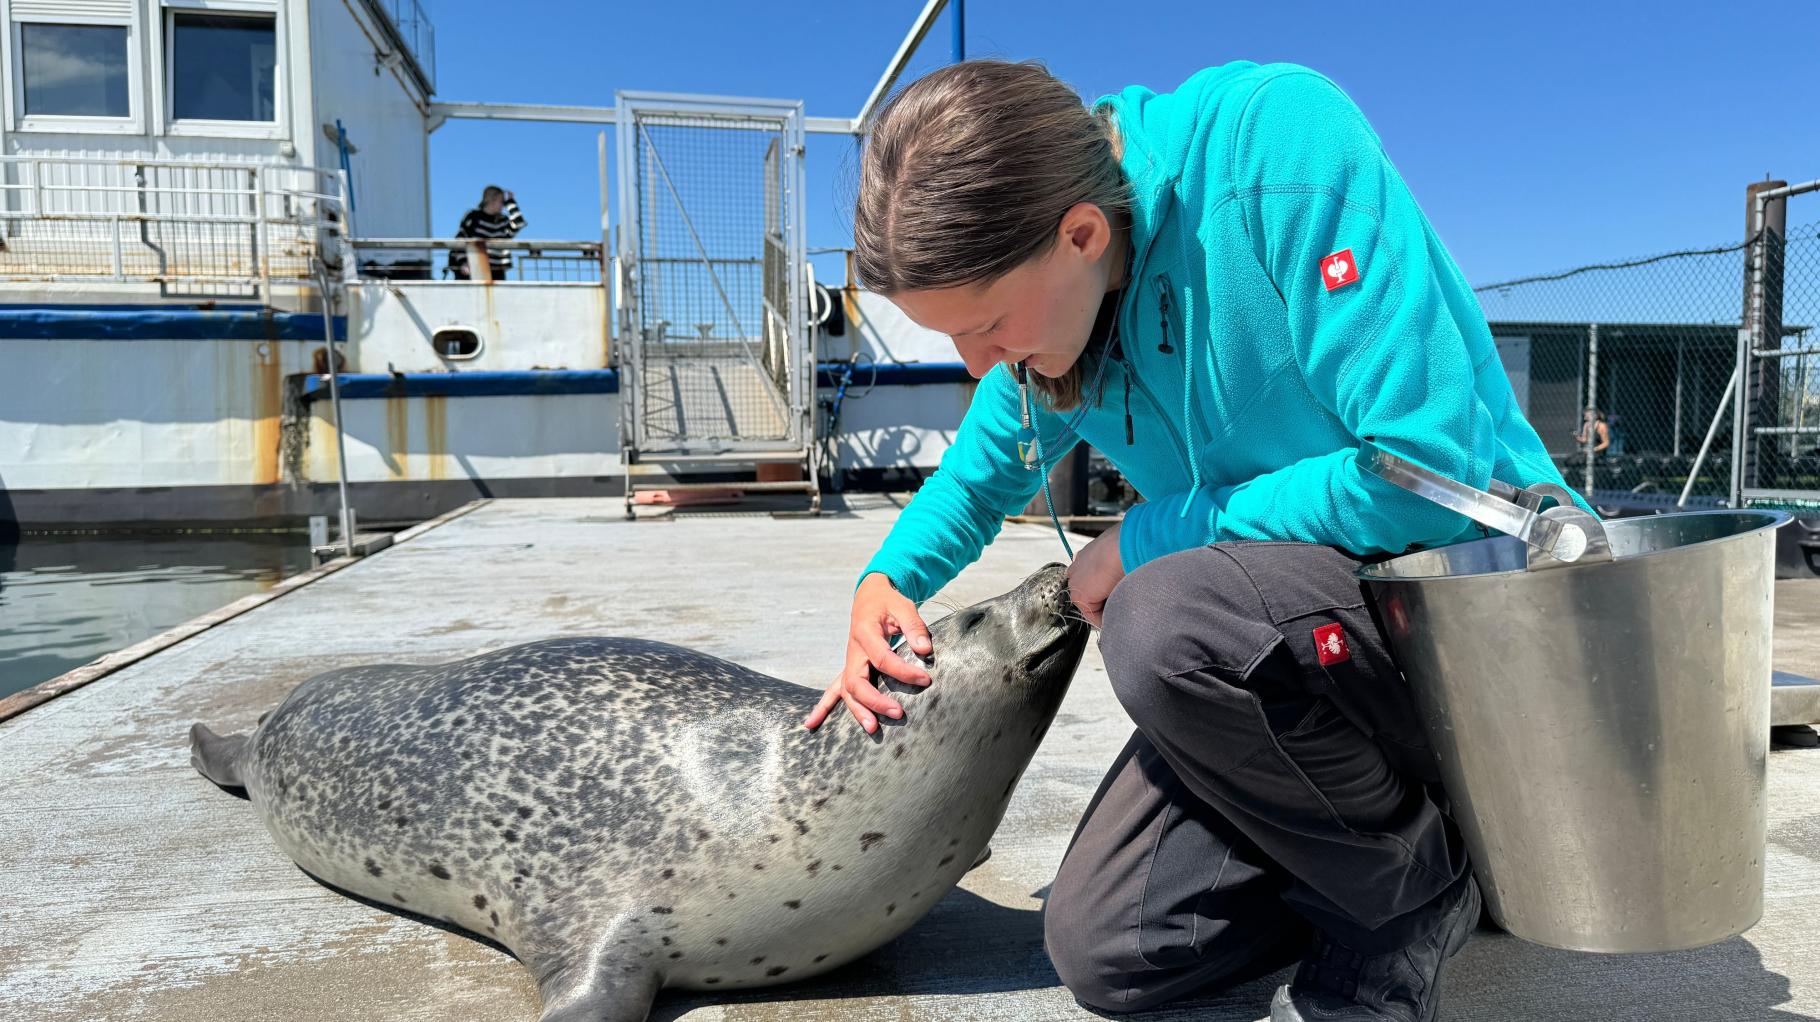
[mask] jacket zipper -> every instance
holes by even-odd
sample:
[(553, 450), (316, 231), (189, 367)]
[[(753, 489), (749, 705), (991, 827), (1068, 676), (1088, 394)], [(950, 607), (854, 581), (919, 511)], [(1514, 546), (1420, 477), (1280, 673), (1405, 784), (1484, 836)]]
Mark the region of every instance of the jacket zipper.
[(1175, 350), (1170, 341), (1170, 321), (1169, 317), (1171, 286), (1167, 274), (1158, 274), (1154, 280), (1154, 286), (1157, 293), (1158, 312), (1162, 338), (1157, 350), (1162, 354), (1174, 354)]
[[(1125, 372), (1127, 389), (1134, 383), (1140, 393), (1150, 405), (1163, 431), (1171, 438), (1182, 461), (1182, 467), (1185, 473), (1191, 473), (1190, 455), (1185, 441), (1171, 428), (1170, 421), (1164, 414), (1160, 403), (1138, 375), (1120, 343), (1117, 347), (1117, 356)], [(1127, 443), (1132, 443), (1133, 439), (1128, 428)]]
[[(1160, 331), (1163, 339), (1158, 348), (1159, 353), (1172, 354), (1177, 350), (1170, 342), (1172, 323), (1170, 314), (1172, 305), (1172, 285), (1167, 273), (1159, 273), (1152, 279), (1157, 292), (1157, 302)], [(1189, 406), (1192, 423), (1184, 423), (1184, 429), (1198, 428), (1204, 433), (1210, 432), (1202, 418), (1201, 411), (1191, 399)], [(1184, 372), (1184, 385), (1186, 385), (1186, 376)]]

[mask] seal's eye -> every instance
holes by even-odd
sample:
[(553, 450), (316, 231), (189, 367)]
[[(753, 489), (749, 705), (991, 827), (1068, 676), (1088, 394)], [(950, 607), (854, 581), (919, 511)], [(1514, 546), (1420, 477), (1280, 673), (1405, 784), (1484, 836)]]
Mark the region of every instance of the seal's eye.
[(986, 616), (985, 610), (972, 610), (962, 616), (959, 622), (962, 636), (967, 634), (980, 625)]

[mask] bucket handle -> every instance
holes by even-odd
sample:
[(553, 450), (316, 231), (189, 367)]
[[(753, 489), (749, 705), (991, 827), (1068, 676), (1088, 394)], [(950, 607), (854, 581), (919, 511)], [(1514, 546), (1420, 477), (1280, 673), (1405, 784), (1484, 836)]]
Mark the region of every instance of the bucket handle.
[[(1430, 471), (1375, 447), (1366, 467), (1377, 477), (1459, 513), (1478, 523), (1524, 541), (1528, 552), (1527, 566), (1532, 570), (1612, 560), (1610, 543), (1599, 520), (1576, 505), (1567, 489), (1545, 482), (1527, 490), (1493, 479), (1488, 493)], [(1543, 502), (1552, 498), (1557, 505), (1542, 511)]]

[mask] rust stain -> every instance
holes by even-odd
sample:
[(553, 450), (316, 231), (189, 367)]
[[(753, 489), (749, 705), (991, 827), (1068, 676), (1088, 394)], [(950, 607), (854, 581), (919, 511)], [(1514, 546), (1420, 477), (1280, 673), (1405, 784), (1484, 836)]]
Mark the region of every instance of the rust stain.
[(277, 341), (268, 341), (257, 345), (251, 370), (254, 399), (252, 440), (254, 464), (253, 483), (266, 485), (275, 484), (279, 479), (279, 460), (282, 443), (282, 374)]
[(844, 312), (847, 322), (856, 323), (861, 320), (861, 316), (857, 289), (847, 286), (839, 291), (844, 308)]
[(861, 348), (864, 334), (870, 325), (862, 309), (859, 299), (859, 289), (853, 286), (849, 286), (839, 291), (844, 308), (846, 321), (846, 337), (850, 354), (858, 352)]
[(447, 396), (433, 395), (423, 398), (425, 425), (426, 449), (425, 453), (428, 478), (433, 480), (446, 479), (449, 454), (447, 439)]
[(488, 326), (488, 333), (482, 340), (483, 345), (490, 345), (501, 340), (501, 329), (495, 306), (495, 297), (489, 281), (489, 286), (483, 287), (481, 293), (485, 304), (484, 319)]
[(396, 395), (385, 397), (387, 432), (387, 468), (395, 478), (407, 478), (409, 474), (407, 457), (409, 445), (409, 414), (408, 399), (402, 396)]
[[(305, 461), (310, 479), (334, 481), (340, 471), (340, 452), (335, 441), (335, 431), (339, 429), (332, 403), (327, 400), (311, 403), (308, 424), (309, 434), (306, 446), (310, 460)], [(314, 458), (323, 459), (319, 466)]]
[(470, 280), (489, 287), (494, 283), (486, 241), (482, 239), (470, 239), (467, 243)]

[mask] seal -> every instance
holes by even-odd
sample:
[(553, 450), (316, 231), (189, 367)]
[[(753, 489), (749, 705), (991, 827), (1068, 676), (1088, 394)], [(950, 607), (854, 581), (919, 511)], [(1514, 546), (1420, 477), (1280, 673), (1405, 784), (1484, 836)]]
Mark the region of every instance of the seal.
[(529, 643), (438, 666), (376, 665), (330, 671), (303, 682), (248, 735), (221, 736), (199, 723), (191, 729), (193, 765), (225, 789), (243, 789), (274, 842), (306, 872), (334, 888), (483, 935), (508, 949), (535, 973), (543, 1000), (541, 1022), (642, 1022), (663, 986), (714, 991), (791, 982), (836, 968), (895, 938), (931, 909), (984, 852), (1080, 661), (1090, 629), (1070, 608), (1062, 566), (1051, 564), (1011, 592), (935, 621), (927, 689), (876, 678), (906, 709), (871, 736), (845, 715), (811, 733), (799, 721), (818, 692), (699, 652), (638, 638), (568, 638)]

